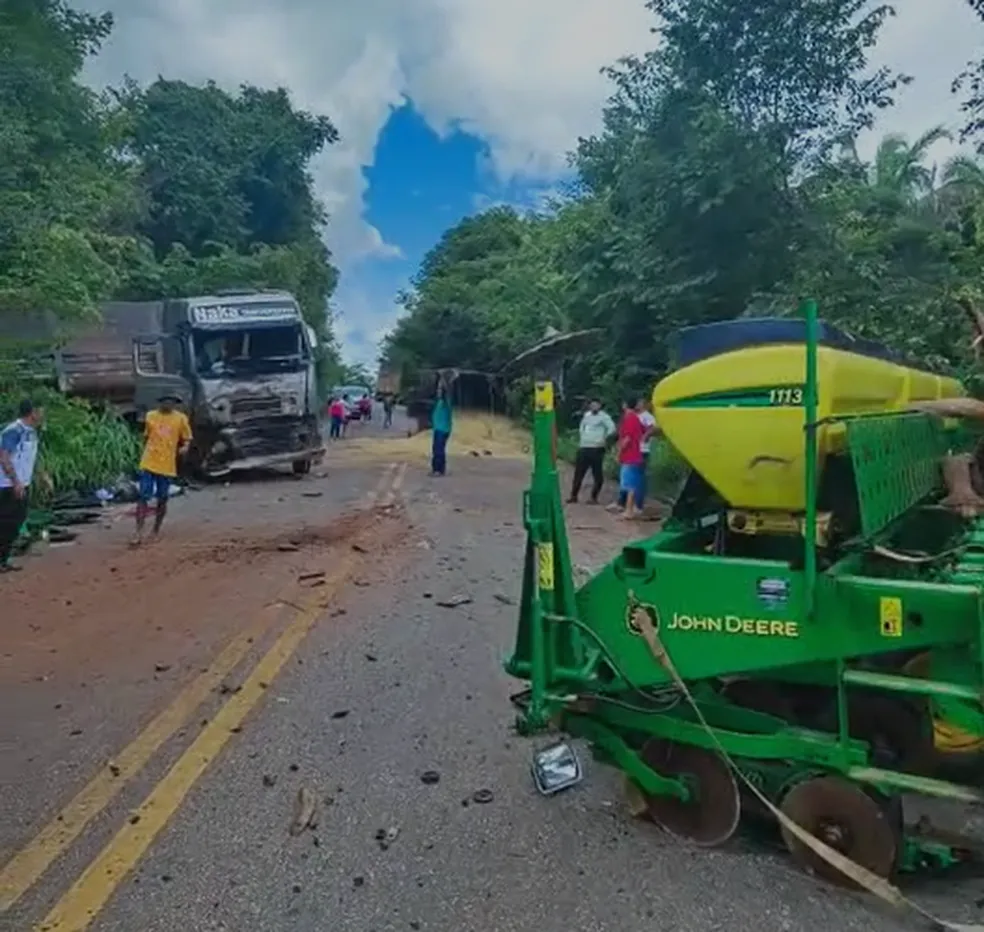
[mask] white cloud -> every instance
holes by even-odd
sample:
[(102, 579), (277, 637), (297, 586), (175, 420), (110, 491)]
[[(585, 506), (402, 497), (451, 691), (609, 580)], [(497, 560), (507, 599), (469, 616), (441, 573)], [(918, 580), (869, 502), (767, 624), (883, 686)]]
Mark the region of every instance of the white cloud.
[[(974, 14), (965, 0), (893, 0), (898, 15), (886, 22), (874, 59), (876, 65), (887, 65), (914, 77), (914, 82), (903, 91), (895, 107), (883, 113), (873, 133), (860, 148), (863, 157), (870, 156), (880, 136), (889, 132), (902, 134), (912, 138), (937, 125), (943, 125), (956, 134), (960, 124), (959, 102), (950, 92), (951, 82), (968, 61), (980, 58), (984, 44), (984, 24)], [(953, 154), (957, 144), (943, 142), (933, 149), (932, 156), (941, 159)]]
[[(343, 138), (313, 165), (319, 193), (333, 215), (327, 238), (345, 277), (354, 273), (365, 258), (400, 255), (363, 217), (364, 167), (372, 164), (379, 133), (392, 109), (410, 98), (438, 132), (458, 126), (486, 140), (489, 165), (501, 176), (519, 175), (546, 186), (565, 170), (565, 156), (579, 136), (595, 132), (609, 87), (599, 69), (625, 54), (652, 47), (651, 16), (639, 0), (320, 0), (75, 0), (93, 10), (115, 5), (117, 27), (103, 54), (89, 68), (93, 80), (114, 83), (126, 72), (145, 82), (159, 75), (194, 80), (213, 78), (228, 88), (243, 82), (287, 85), (299, 105), (331, 116)], [(956, 124), (956, 105), (948, 91), (949, 81), (964, 61), (978, 53), (984, 29), (961, 0), (896, 0), (900, 16), (887, 27), (877, 60), (912, 72), (918, 80), (879, 128), (915, 134), (937, 122)], [(380, 310), (344, 306), (356, 289), (342, 289), (337, 304), (363, 333), (372, 332)]]
[[(372, 368), (376, 365), (383, 339), (396, 323), (403, 312), (402, 306), (397, 304), (393, 294), (377, 299), (354, 275), (342, 279), (333, 303), (338, 307), (334, 320), (334, 330), (339, 343), (345, 350), (346, 359), (353, 363), (360, 363)], [(408, 287), (410, 283), (404, 282), (402, 287)]]

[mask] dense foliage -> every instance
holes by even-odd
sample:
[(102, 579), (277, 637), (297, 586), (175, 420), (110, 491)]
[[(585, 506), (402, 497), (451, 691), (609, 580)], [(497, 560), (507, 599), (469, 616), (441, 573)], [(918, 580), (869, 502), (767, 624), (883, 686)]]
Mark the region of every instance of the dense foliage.
[[(42, 388), (32, 391), (32, 401), (44, 408), (45, 414), (38, 465), (51, 479), (55, 490), (64, 493), (112, 484), (135, 467), (139, 453), (139, 439), (124, 421), (109, 411), (95, 409), (80, 400), (67, 398), (53, 389)], [(0, 424), (7, 424), (14, 418), (23, 392), (0, 368)], [(50, 491), (43, 483), (36, 483), (33, 495), (35, 504), (44, 503), (49, 497)]]
[[(0, 316), (7, 312), (52, 312), (61, 319), (95, 316), (105, 300), (149, 300), (242, 287), (287, 289), (297, 296), (307, 320), (319, 335), (322, 381), (333, 382), (341, 368), (328, 317), (328, 304), (338, 277), (322, 238), (325, 214), (314, 196), (308, 166), (311, 158), (339, 137), (329, 118), (295, 110), (286, 91), (245, 86), (232, 94), (211, 83), (201, 86), (162, 80), (143, 88), (131, 82), (100, 95), (80, 82), (81, 69), (112, 31), (112, 17), (75, 11), (66, 0), (4, 0), (0, 5)], [(135, 443), (116, 418), (43, 392), (50, 414), (42, 453), (59, 488), (105, 482), (134, 465)], [(1, 418), (27, 388), (6, 378), (0, 389)], [(0, 357), (16, 357), (20, 351), (14, 344), (0, 346)]]
[[(963, 95), (962, 110), (966, 119), (961, 134), (962, 139), (975, 141), (978, 154), (984, 155), (984, 56), (980, 61), (970, 63), (954, 82), (953, 91)], [(970, 7), (983, 22), (984, 20), (984, 0), (966, 0)]]
[[(905, 75), (869, 68), (868, 59), (891, 7), (862, 0), (775, 0), (767, 4), (720, 0), (649, 0), (661, 40), (655, 52), (619, 63), (609, 71), (614, 87), (599, 135), (581, 141), (571, 160), (577, 180), (550, 210), (533, 216), (498, 207), (451, 228), (427, 258), (403, 303), (407, 311), (387, 341), (383, 360), (410, 375), (419, 367), (451, 365), (496, 370), (553, 326), (562, 329), (604, 327), (604, 345), (577, 366), (570, 383), (574, 394), (598, 390), (612, 403), (624, 392), (648, 389), (670, 363), (669, 334), (680, 326), (743, 315), (790, 314), (804, 295), (818, 298), (823, 316), (862, 336), (877, 338), (933, 367), (967, 369), (970, 333), (954, 299), (979, 294), (984, 278), (984, 164), (962, 156), (938, 170), (927, 165), (927, 150), (946, 132), (932, 127), (919, 139), (885, 138), (868, 164), (859, 158), (854, 143), (910, 80)], [(965, 84), (966, 139), (983, 142), (980, 84)]]
[(321, 238), (325, 215), (313, 195), (308, 166), (311, 157), (338, 139), (330, 119), (294, 110), (286, 91), (245, 86), (233, 95), (210, 83), (200, 87), (163, 79), (143, 89), (129, 81), (124, 87), (99, 95), (79, 82), (80, 69), (111, 32), (113, 18), (77, 12), (64, 0), (6, 0), (0, 7), (0, 310), (51, 310), (64, 317), (94, 315), (103, 300), (145, 300), (232, 287), (286, 288), (298, 296), (307, 319), (334, 353), (326, 310), (338, 276)]

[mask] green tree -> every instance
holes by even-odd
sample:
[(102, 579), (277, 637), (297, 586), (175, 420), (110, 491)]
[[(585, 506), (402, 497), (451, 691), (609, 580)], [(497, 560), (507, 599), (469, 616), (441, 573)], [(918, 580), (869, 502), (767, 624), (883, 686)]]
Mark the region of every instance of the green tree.
[(67, 316), (94, 312), (98, 301), (110, 295), (117, 282), (116, 271), (102, 260), (95, 246), (104, 240), (129, 233), (137, 202), (125, 167), (117, 162), (108, 148), (103, 106), (99, 98), (76, 80), (88, 56), (96, 52), (112, 27), (111, 17), (79, 13), (60, 0), (7, 0), (0, 8), (0, 310), (49, 308)]
[(648, 389), (671, 363), (670, 333), (681, 327), (743, 315), (791, 313), (805, 294), (818, 297), (825, 317), (862, 336), (879, 339), (932, 367), (959, 368), (968, 362), (956, 317), (956, 296), (981, 291), (981, 212), (984, 201), (979, 164), (972, 160), (948, 162), (941, 173), (927, 161), (930, 148), (946, 134), (934, 127), (912, 142), (896, 135), (883, 139), (870, 165), (859, 159), (854, 142), (909, 78), (868, 66), (868, 58), (891, 7), (854, 0), (781, 0), (768, 4), (720, 0), (651, 0), (662, 42), (652, 53), (620, 62), (609, 71), (615, 90), (605, 110), (602, 133), (581, 141), (572, 159), (579, 178), (567, 197), (536, 218), (501, 209), (462, 221), (429, 255), (404, 302), (407, 311), (384, 345), (384, 363), (408, 370), (437, 364), (492, 369), (542, 336), (544, 326), (604, 328), (603, 346), (576, 366), (569, 382), (575, 395), (590, 386), (614, 401), (622, 391)]
[[(961, 141), (973, 141), (976, 145), (978, 154), (984, 154), (984, 57), (980, 61), (969, 63), (967, 67), (954, 81), (952, 87), (953, 93), (963, 95), (961, 109), (964, 116), (964, 124), (961, 131)], [(984, 21), (984, 0), (967, 0), (968, 4), (981, 20)]]
[(119, 265), (125, 270), (117, 293), (133, 299), (173, 296), (233, 287), (284, 288), (297, 295), (307, 319), (332, 357), (337, 353), (329, 329), (328, 304), (339, 277), (321, 235), (327, 217), (315, 197), (308, 166), (312, 157), (339, 138), (329, 118), (295, 110), (285, 89), (265, 90), (246, 85), (234, 96), (210, 82), (202, 86), (161, 79), (144, 89), (130, 83), (115, 94), (123, 154), (137, 166), (138, 189), (145, 211), (137, 230), (152, 248), (137, 243)]
[(744, 127), (761, 132), (767, 144), (791, 167), (825, 158), (835, 141), (871, 127), (876, 111), (890, 105), (895, 91), (910, 79), (884, 68), (868, 71), (868, 56), (884, 23), (895, 12), (888, 3), (873, 4), (870, 0), (778, 0), (744, 3), (733, 0), (648, 0), (647, 5), (658, 18), (662, 45), (644, 57), (630, 59), (611, 72), (626, 100), (632, 100), (643, 114), (676, 92), (688, 97), (700, 94), (737, 118)]
[(339, 138), (329, 118), (294, 110), (286, 89), (266, 90), (246, 85), (234, 97), (211, 82), (201, 86), (161, 79), (143, 90), (129, 83), (117, 96), (127, 124), (126, 152), (140, 164), (140, 177), (149, 209), (140, 229), (163, 257), (174, 243), (181, 243), (194, 256), (206, 255), (219, 243), (241, 251), (257, 244), (287, 245), (310, 237), (326, 220), (322, 209), (313, 196), (308, 167), (311, 158)]

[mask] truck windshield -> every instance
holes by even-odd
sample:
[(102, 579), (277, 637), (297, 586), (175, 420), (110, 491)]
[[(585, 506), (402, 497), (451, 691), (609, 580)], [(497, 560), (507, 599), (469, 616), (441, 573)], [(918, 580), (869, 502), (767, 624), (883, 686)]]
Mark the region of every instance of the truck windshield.
[(203, 377), (217, 377), (235, 375), (252, 375), (296, 370), (306, 363), (306, 354), (301, 329), (297, 324), (283, 326), (242, 329), (195, 331), (193, 337), (197, 373)]

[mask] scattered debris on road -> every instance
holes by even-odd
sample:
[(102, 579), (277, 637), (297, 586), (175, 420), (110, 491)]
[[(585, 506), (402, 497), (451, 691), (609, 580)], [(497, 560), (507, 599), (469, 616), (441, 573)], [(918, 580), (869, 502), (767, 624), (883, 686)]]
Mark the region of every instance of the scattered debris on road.
[(270, 774), (264, 774), (262, 781), (264, 787), (271, 788), (276, 785), (277, 780), (277, 776)]
[(278, 551), (283, 552), (296, 552), (300, 549), (298, 545), (294, 543), (288, 542), (283, 542), (277, 545)]
[(346, 709), (342, 709), (332, 713), (331, 718), (335, 720), (345, 719), (350, 713), (350, 710)]
[(295, 837), (307, 829), (316, 827), (316, 812), (317, 806), (314, 794), (307, 787), (302, 787), (298, 792), (295, 804), (294, 815), (290, 828), (290, 834)]
[(479, 804), (486, 804), (491, 803), (494, 799), (494, 795), (492, 791), (486, 788), (477, 790), (473, 793), (471, 798), (474, 803)]
[(502, 593), (496, 592), (493, 597), (502, 604), (512, 606), (516, 604), (515, 600), (508, 596)]
[(375, 839), (379, 845), (381, 851), (386, 851), (397, 838), (399, 834), (399, 828), (394, 826), (389, 828), (376, 830)]
[(419, 778), (424, 785), (436, 785), (440, 780), (440, 775), (438, 771), (433, 770), (423, 771)]
[(463, 594), (457, 594), (445, 599), (438, 600), (436, 604), (441, 607), (450, 608), (457, 608), (472, 603), (472, 599), (469, 595)]
[(324, 580), (326, 573), (325, 571), (310, 571), (299, 574), (298, 581), (302, 583), (311, 583), (317, 580)]

